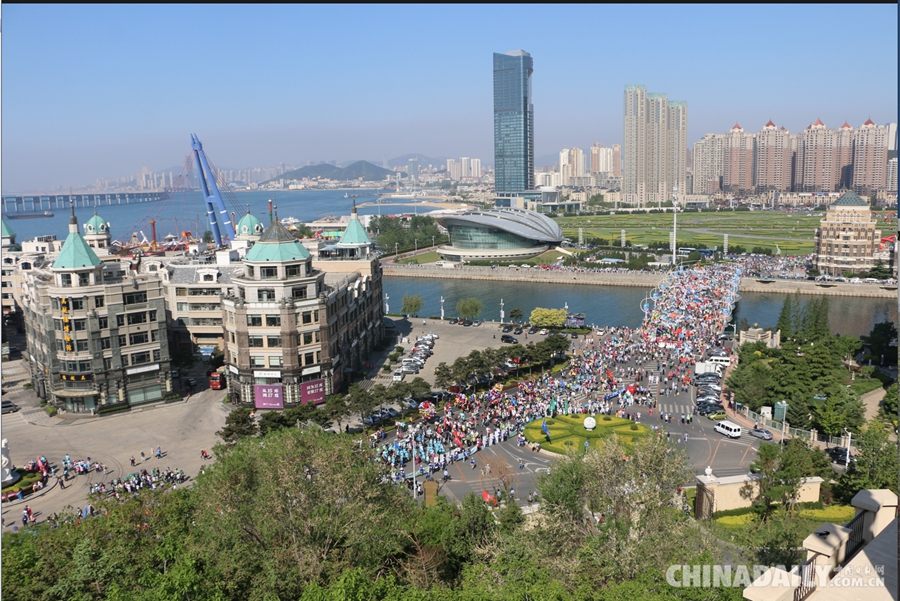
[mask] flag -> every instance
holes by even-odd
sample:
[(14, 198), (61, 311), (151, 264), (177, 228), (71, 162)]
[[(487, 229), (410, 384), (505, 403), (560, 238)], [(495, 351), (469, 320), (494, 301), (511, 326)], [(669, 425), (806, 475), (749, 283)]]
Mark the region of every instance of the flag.
[(609, 368), (607, 368), (606, 371), (607, 378), (610, 380), (614, 380), (614, 378), (613, 374)]
[(542, 421), (541, 432), (547, 436), (548, 441), (550, 441), (550, 436), (546, 421), (545, 417)]
[(494, 496), (489, 494), (486, 490), (483, 489), (482, 494), (482, 495), (484, 502), (493, 504), (495, 506), (497, 505), (497, 501), (495, 497)]

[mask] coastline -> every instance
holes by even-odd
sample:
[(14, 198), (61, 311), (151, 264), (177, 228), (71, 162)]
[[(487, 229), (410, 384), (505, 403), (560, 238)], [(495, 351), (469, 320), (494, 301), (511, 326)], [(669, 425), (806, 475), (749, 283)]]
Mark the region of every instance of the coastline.
[[(571, 272), (550, 271), (539, 269), (520, 269), (477, 267), (469, 266), (450, 269), (423, 265), (399, 265), (391, 263), (382, 263), (383, 275), (402, 277), (475, 280), (556, 283), (583, 285), (618, 286), (639, 287), (651, 290), (663, 279), (660, 273)], [(815, 282), (806, 280), (766, 280), (746, 277), (741, 280), (740, 292), (785, 294), (822, 295), (867, 298), (898, 298), (898, 286), (884, 286), (860, 284)]]

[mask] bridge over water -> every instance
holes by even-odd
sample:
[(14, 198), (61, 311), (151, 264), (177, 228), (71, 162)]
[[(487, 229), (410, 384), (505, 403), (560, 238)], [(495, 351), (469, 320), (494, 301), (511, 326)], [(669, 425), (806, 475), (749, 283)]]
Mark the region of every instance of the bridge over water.
[(78, 207), (88, 207), (155, 202), (161, 199), (163, 191), (156, 192), (133, 192), (81, 194), (44, 195), (2, 196), (3, 212), (11, 213), (39, 212), (54, 209), (68, 209), (70, 200)]

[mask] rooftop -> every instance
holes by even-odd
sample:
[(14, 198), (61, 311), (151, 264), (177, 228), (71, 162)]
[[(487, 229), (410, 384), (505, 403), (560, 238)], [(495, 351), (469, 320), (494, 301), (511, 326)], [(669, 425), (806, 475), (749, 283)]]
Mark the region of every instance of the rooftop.
[(75, 232), (71, 232), (64, 243), (60, 252), (52, 266), (55, 269), (69, 269), (98, 266), (102, 263), (94, 251), (79, 233)]
[(829, 206), (864, 206), (868, 208), (869, 204), (852, 191), (847, 191), (836, 201)]

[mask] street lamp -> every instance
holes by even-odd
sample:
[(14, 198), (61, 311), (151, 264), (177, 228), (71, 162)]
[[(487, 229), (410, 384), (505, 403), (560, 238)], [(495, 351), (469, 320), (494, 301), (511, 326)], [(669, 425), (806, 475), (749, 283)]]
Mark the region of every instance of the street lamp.
[(385, 315), (389, 314), (389, 307), (388, 300), (389, 302), (389, 297), (386, 292), (385, 295)]
[(848, 429), (844, 428), (844, 433), (845, 431), (848, 437), (847, 440), (847, 445), (846, 449), (847, 449), (845, 461), (845, 469), (849, 468), (849, 461), (851, 445), (852, 437), (852, 433)]
[(441, 311), (441, 319), (443, 322), (444, 318), (444, 297), (442, 296), (440, 297)]
[(504, 309), (503, 311), (504, 304), (503, 300), (501, 297), (500, 304), (500, 321), (502, 325), (504, 318)]
[(432, 247), (436, 246), (435, 245), (435, 236), (432, 236)]
[(417, 243), (418, 241), (416, 237), (414, 240), (415, 248), (415, 252), (417, 252)]
[(397, 256), (398, 252), (398, 243), (395, 243), (395, 257)]

